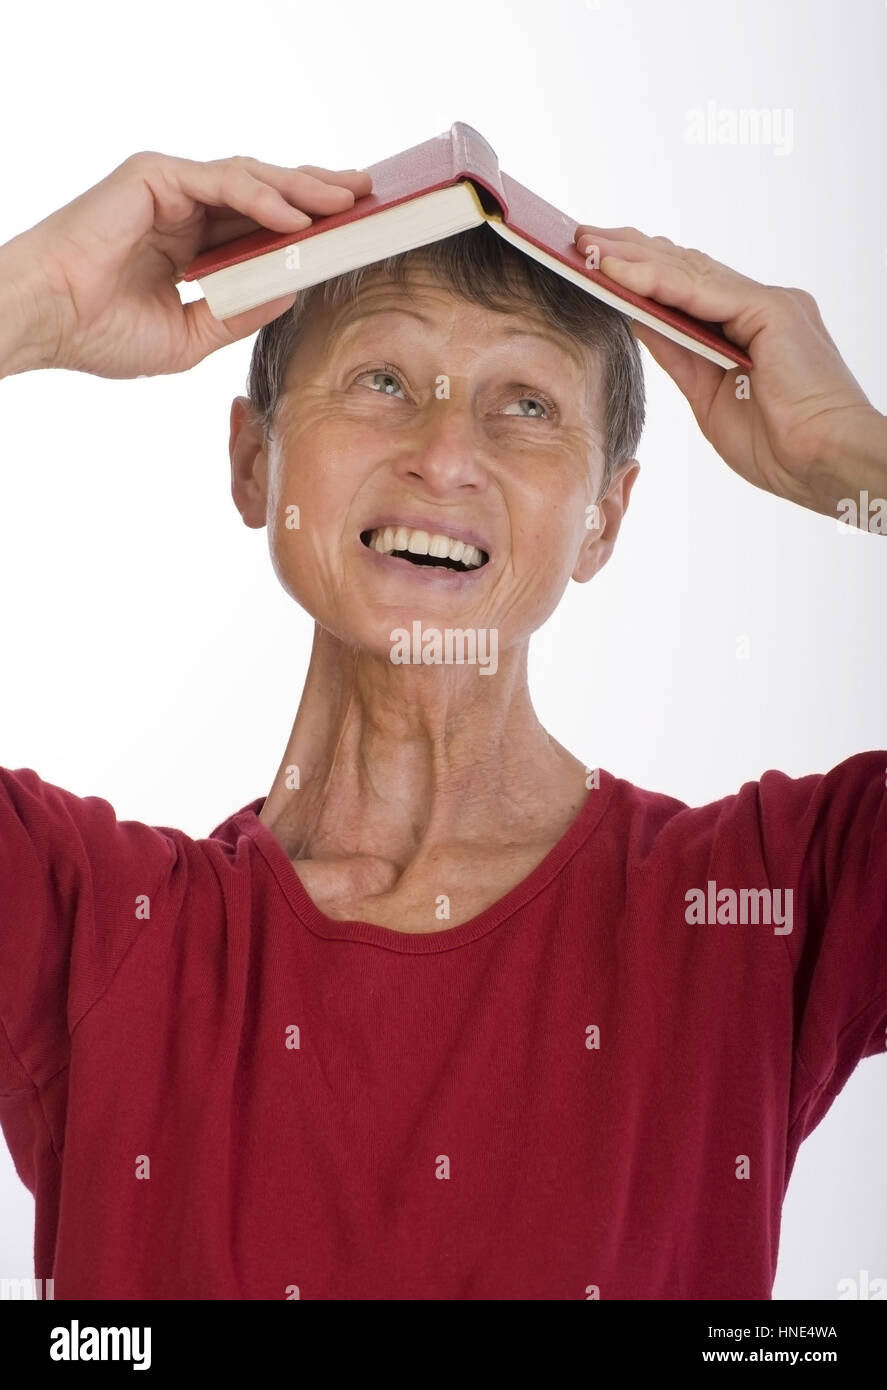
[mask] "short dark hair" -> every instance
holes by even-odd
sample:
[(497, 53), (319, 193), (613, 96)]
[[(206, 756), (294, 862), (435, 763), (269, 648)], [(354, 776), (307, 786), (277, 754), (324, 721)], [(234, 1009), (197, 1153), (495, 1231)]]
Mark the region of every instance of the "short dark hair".
[(639, 348), (626, 317), (509, 244), (489, 227), (482, 225), (347, 273), (303, 290), (292, 307), (259, 331), (252, 354), (246, 388), (251, 406), (266, 435), (270, 437), (288, 366), (314, 304), (331, 307), (356, 299), (365, 272), (378, 272), (400, 284), (405, 284), (411, 264), (420, 261), (447, 289), (480, 306), (505, 313), (526, 306), (541, 312), (551, 326), (597, 352), (604, 362), (605, 436), (605, 467), (599, 495), (604, 494), (619, 463), (635, 455), (644, 425), (645, 399), (643, 368)]

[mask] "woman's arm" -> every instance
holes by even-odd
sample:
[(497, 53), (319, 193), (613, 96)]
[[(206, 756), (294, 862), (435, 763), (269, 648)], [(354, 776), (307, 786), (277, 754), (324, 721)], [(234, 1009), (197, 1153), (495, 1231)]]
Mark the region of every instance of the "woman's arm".
[(111, 378), (130, 378), (186, 371), (216, 349), (255, 332), (292, 305), (296, 294), (280, 298), (222, 322), (213, 318), (204, 299), (183, 304), (176, 287), (187, 265), (199, 252), (260, 227), (294, 233), (311, 223), (311, 213), (326, 214), (348, 208), (372, 187), (369, 174), (357, 171), (331, 171), (316, 166), (282, 167), (241, 156), (202, 163), (152, 152), (133, 154), (96, 185), (0, 249), (0, 375), (41, 367), (65, 368)]
[(19, 252), (15, 240), (0, 247), (0, 377), (40, 368), (49, 365), (53, 352), (52, 318), (38, 266)]
[(676, 246), (665, 237), (650, 238), (633, 228), (602, 229), (586, 225), (577, 229), (576, 242), (583, 255), (595, 244), (600, 253), (600, 269), (624, 286), (724, 327), (726, 336), (749, 353), (755, 366), (751, 373), (723, 369), (674, 343), (644, 325), (632, 322), (633, 332), (683, 392), (705, 437), (732, 469), (754, 485), (813, 510), (836, 518), (842, 498), (887, 499), (887, 419), (868, 400), (826, 329), (814, 299), (801, 289), (761, 284), (695, 250)]

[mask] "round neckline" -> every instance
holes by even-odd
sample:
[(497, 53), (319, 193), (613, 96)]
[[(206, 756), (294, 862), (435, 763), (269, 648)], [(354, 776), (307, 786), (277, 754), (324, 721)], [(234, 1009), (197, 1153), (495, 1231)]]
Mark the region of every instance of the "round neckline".
[(411, 933), (354, 919), (342, 920), (329, 917), (311, 899), (282, 845), (258, 817), (266, 798), (255, 799), (231, 818), (231, 824), (240, 832), (248, 836), (266, 861), (294, 913), (312, 933), (329, 940), (347, 940), (377, 946), (405, 954), (430, 954), (455, 949), (477, 940), (509, 918), (549, 884), (597, 827), (609, 803), (616, 778), (599, 767), (600, 786), (589, 790), (579, 811), (564, 833), (535, 868), (501, 898), (467, 921), (456, 926), (422, 933)]

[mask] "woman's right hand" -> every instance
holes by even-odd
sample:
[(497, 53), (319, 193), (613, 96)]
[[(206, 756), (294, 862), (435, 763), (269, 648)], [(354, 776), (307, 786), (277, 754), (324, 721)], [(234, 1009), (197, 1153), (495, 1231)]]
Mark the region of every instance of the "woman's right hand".
[(186, 266), (198, 253), (261, 227), (280, 232), (297, 231), (311, 224), (312, 216), (342, 211), (371, 190), (371, 176), (362, 170), (333, 171), (310, 165), (287, 168), (240, 156), (202, 163), (149, 151), (132, 155), (95, 186), (0, 248), (0, 278), (4, 283), (4, 302), (12, 302), (18, 319), (19, 346), (15, 370), (44, 367), (65, 368), (115, 379), (183, 372), (220, 347), (254, 333), (294, 304), (296, 292), (223, 321), (213, 318), (204, 299), (183, 304), (176, 288)]

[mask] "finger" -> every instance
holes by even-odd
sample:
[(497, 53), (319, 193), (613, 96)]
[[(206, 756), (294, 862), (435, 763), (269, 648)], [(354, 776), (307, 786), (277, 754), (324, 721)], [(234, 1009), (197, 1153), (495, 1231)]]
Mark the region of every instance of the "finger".
[[(210, 249), (258, 229), (260, 225), (254, 219), (235, 214), (231, 209), (223, 206), (211, 206), (206, 208), (207, 227), (201, 242), (201, 250)], [(300, 166), (298, 170), (288, 172), (304, 172), (330, 185), (345, 185), (357, 196), (362, 196), (372, 188), (370, 175), (364, 171), (354, 170), (332, 171), (313, 166)], [(271, 167), (258, 165), (257, 176), (262, 167)]]
[(372, 179), (370, 173), (366, 170), (351, 169), (343, 170), (330, 170), (321, 166), (304, 165), (296, 167), (299, 171), (303, 171), (325, 182), (342, 185), (349, 188), (358, 196), (363, 196), (372, 189)]
[(592, 239), (583, 238), (577, 244), (577, 248), (584, 256), (594, 246), (602, 256), (608, 254), (627, 261), (636, 262), (642, 261), (650, 258), (651, 254), (655, 254), (660, 258), (665, 259), (668, 254), (667, 249), (652, 251), (647, 247), (635, 242), (623, 241), (613, 238), (599, 235)]
[[(682, 297), (684, 283), (691, 281), (697, 288), (705, 281), (707, 295), (711, 289), (722, 297), (715, 321), (725, 322), (730, 314), (740, 313), (743, 304), (761, 305), (771, 289), (694, 249), (679, 246), (666, 237), (649, 237), (632, 228), (594, 228), (586, 225), (577, 229), (576, 244), (581, 253), (588, 238), (604, 253), (599, 261), (601, 270), (608, 253), (616, 259), (611, 260), (612, 278), (621, 279), (615, 268), (619, 262), (652, 267), (646, 271), (630, 272), (626, 284), (633, 288), (644, 282), (651, 283), (658, 272), (658, 282), (662, 287), (662, 295), (641, 288), (636, 291), (681, 307), (680, 298), (671, 299), (663, 297), (670, 292)], [(709, 316), (691, 308), (687, 311), (704, 318)], [(730, 301), (725, 307), (724, 297)]]
[(298, 230), (311, 224), (310, 208), (303, 209), (293, 206), (276, 187), (260, 180), (240, 161), (203, 163), (162, 156), (139, 156), (130, 162), (136, 175), (149, 190), (154, 202), (154, 226), (160, 233), (175, 233), (192, 222), (198, 207), (222, 209), (221, 219), (244, 216), (264, 227), (278, 231)]
[(306, 173), (284, 170), (267, 175), (264, 170), (255, 171), (245, 164), (236, 164), (225, 170), (215, 203), (263, 220), (256, 212), (263, 204), (270, 210), (277, 204), (288, 208), (290, 212), (326, 214), (353, 206), (354, 195), (349, 189), (329, 184)]
[[(221, 209), (228, 214), (241, 214), (272, 230), (287, 231), (310, 225), (312, 212), (323, 214), (342, 210), (353, 205), (355, 194), (350, 188), (335, 186), (304, 172), (279, 168), (241, 157), (204, 163), (145, 153), (126, 161), (127, 171), (145, 182), (154, 200), (154, 224), (159, 232), (173, 232), (192, 219), (197, 205)], [(260, 179), (254, 171), (258, 168), (266, 176)]]
[(631, 327), (636, 338), (645, 346), (659, 366), (671, 377), (687, 399), (697, 419), (701, 423), (706, 418), (713, 399), (723, 383), (725, 373), (723, 369), (644, 324), (632, 320)]
[(764, 327), (772, 294), (768, 287), (745, 277), (699, 252), (677, 248), (679, 254), (654, 252), (635, 260), (604, 254), (600, 260), (600, 270), (611, 279), (641, 295), (680, 309), (703, 320), (723, 324), (727, 336), (740, 347), (748, 348), (757, 333)]
[(247, 157), (238, 157), (236, 161), (256, 177), (274, 187), (297, 206), (303, 205), (300, 200), (308, 198), (319, 200), (308, 209), (312, 211), (333, 212), (351, 206), (356, 197), (364, 195), (371, 188), (371, 178), (364, 170), (333, 171), (317, 166), (304, 165), (293, 168), (286, 168)]
[[(273, 181), (277, 175), (304, 173), (324, 183), (347, 188), (357, 196), (364, 196), (364, 190), (369, 191), (372, 185), (370, 175), (364, 171), (350, 170), (334, 172), (317, 168), (313, 166), (301, 166), (297, 169), (288, 170), (261, 164), (257, 160), (249, 168), (257, 176), (279, 188), (283, 188), (283, 180)], [(222, 219), (232, 216), (231, 210), (223, 206), (208, 206), (206, 211), (208, 219)]]
[(686, 250), (664, 236), (647, 237), (637, 233), (629, 235), (633, 229), (591, 229), (586, 227), (577, 229), (575, 240), (578, 248), (586, 241), (592, 241), (600, 245), (621, 248), (621, 253), (628, 259), (639, 259), (649, 254), (664, 255), (671, 253), (677, 256)]
[(222, 321), (213, 316), (205, 299), (183, 304), (188, 338), (185, 354), (186, 360), (179, 370), (186, 370), (195, 365), (215, 350), (252, 334), (284, 313), (294, 304), (299, 293), (293, 293), (258, 306)]
[[(248, 217), (236, 215), (227, 208), (207, 209), (207, 220), (200, 239), (200, 252), (208, 250), (260, 229), (267, 225), (267, 218), (264, 223)], [(340, 200), (340, 205), (329, 208), (330, 213), (351, 205), (345, 200)], [(305, 226), (310, 225), (313, 219), (306, 216)], [(315, 208), (320, 216), (323, 212), (323, 208)], [(294, 230), (300, 230), (299, 226), (295, 225)], [(309, 201), (304, 198), (300, 201)]]
[(235, 239), (261, 229), (261, 225), (253, 219), (230, 214), (207, 221), (201, 236), (199, 250), (202, 252), (227, 243)]
[(581, 224), (577, 229), (575, 240), (587, 235), (593, 237), (601, 236), (612, 240), (626, 241), (641, 245), (657, 240), (665, 241), (665, 238), (651, 238), (633, 227), (598, 227), (591, 224)]

